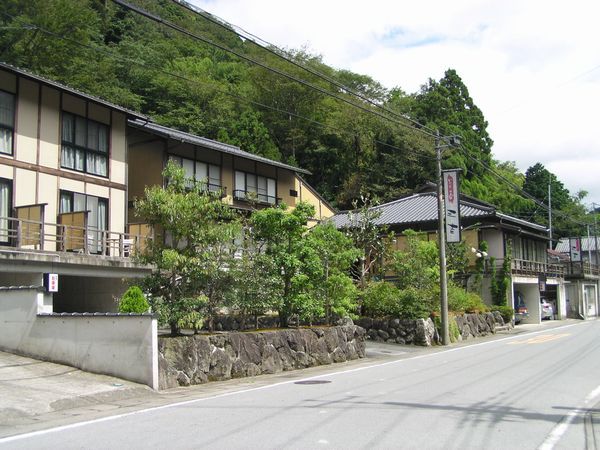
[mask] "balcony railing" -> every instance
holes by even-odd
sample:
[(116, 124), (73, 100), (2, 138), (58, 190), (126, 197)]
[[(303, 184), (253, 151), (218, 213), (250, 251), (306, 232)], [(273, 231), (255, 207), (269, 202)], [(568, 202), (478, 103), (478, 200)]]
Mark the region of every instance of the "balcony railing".
[(536, 275), (544, 274), (553, 277), (564, 277), (565, 271), (564, 267), (562, 265), (518, 259), (513, 259), (511, 262), (511, 269), (513, 274), (528, 275)]
[(280, 203), (282, 199), (272, 196), (252, 191), (242, 190), (234, 190), (233, 195), (234, 199), (244, 201), (250, 202), (254, 201), (260, 204), (269, 205), (276, 205)]
[(219, 196), (217, 197), (224, 198), (227, 194), (227, 188), (218, 184), (209, 183), (202, 181), (198, 181), (191, 179), (185, 179), (185, 187), (191, 190), (195, 185), (199, 185), (202, 191), (206, 192), (212, 195)]
[(586, 261), (582, 261), (578, 262), (567, 262), (563, 264), (566, 268), (566, 272), (568, 275), (577, 276), (591, 275), (594, 276), (600, 276), (600, 266), (591, 263)]
[(123, 258), (129, 258), (147, 247), (153, 238), (150, 234), (141, 234), (142, 231), (149, 231), (148, 226), (143, 224), (134, 224), (129, 226), (130, 233), (123, 233), (106, 230), (101, 230), (87, 225), (87, 212), (61, 214), (59, 218), (60, 223), (53, 223), (10, 217), (0, 217), (0, 246), (14, 248), (25, 251), (58, 252), (69, 252), (76, 255), (98, 255)]

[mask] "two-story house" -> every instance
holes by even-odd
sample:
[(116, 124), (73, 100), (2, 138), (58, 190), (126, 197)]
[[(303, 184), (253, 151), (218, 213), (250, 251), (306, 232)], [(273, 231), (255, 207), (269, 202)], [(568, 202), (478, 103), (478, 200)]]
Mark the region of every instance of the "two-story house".
[(152, 268), (138, 264), (132, 256), (153, 234), (151, 229), (135, 217), (132, 206), (135, 198), (143, 195), (146, 186), (163, 184), (162, 171), (169, 159), (183, 166), (188, 177), (206, 181), (209, 189), (222, 193), (223, 201), (235, 208), (245, 209), (269, 206), (284, 202), (292, 208), (301, 200), (307, 201), (315, 206), (314, 223), (333, 215), (335, 210), (300, 176), (308, 171), (248, 153), (236, 147), (157, 125), (144, 116), (98, 98), (0, 62), (0, 286), (42, 285), (48, 274), (58, 275), (58, 290), (53, 293), (53, 305), (47, 310), (57, 312), (115, 312), (117, 301), (132, 279), (146, 276)]
[[(182, 167), (187, 178), (205, 182), (208, 190), (221, 194), (224, 202), (236, 209), (243, 210), (273, 206), (283, 202), (292, 209), (300, 201), (310, 202), (316, 209), (312, 224), (332, 216), (335, 211), (301, 176), (309, 171), (246, 152), (238, 147), (180, 131), (141, 119), (133, 119), (128, 121), (129, 161), (128, 190), (129, 212), (132, 222), (134, 221), (133, 200), (143, 197), (145, 187), (155, 185), (163, 185), (162, 171), (170, 159)], [(144, 167), (143, 171), (138, 169)]]
[(565, 270), (565, 286), (567, 309), (567, 313), (569, 317), (584, 319), (598, 317), (600, 313), (600, 301), (599, 297), (600, 283), (600, 255), (598, 248), (600, 237), (596, 236), (564, 238), (559, 240), (555, 249), (556, 253), (562, 256), (561, 260)]
[[(510, 270), (511, 288), (507, 294), (506, 305), (514, 306), (516, 297), (522, 297), (529, 311), (529, 317), (523, 319), (523, 323), (537, 323), (541, 320), (540, 299), (545, 298), (557, 304), (559, 318), (565, 316), (563, 270), (560, 265), (549, 263), (547, 257), (548, 235), (545, 227), (501, 213), (494, 206), (471, 197), (461, 196), (460, 207), (462, 239), (467, 246), (471, 269), (474, 270), (476, 257), (486, 258), (488, 268), (493, 258), (498, 273), (501, 269), (505, 258), (510, 258)], [(394, 233), (393, 245), (395, 250), (404, 250), (406, 246), (405, 236), (401, 234), (409, 229), (423, 233), (425, 239), (437, 241), (438, 217), (437, 194), (434, 186), (429, 185), (414, 194), (373, 208), (380, 213), (374, 223), (385, 228)], [(482, 297), (486, 303), (491, 304), (490, 275), (489, 271), (484, 275), (481, 290)], [(347, 212), (339, 212), (332, 219), (338, 228), (344, 228), (352, 226)], [(487, 251), (481, 251), (481, 244), (484, 240), (487, 244)]]
[(58, 290), (53, 296), (54, 312), (115, 311), (116, 300), (127, 286), (127, 279), (144, 276), (150, 269), (133, 262), (130, 256), (136, 237), (127, 234), (127, 119), (146, 119), (142, 115), (68, 87), (6, 64), (0, 64), (0, 286), (19, 285), (42, 285), (44, 274), (58, 274)]

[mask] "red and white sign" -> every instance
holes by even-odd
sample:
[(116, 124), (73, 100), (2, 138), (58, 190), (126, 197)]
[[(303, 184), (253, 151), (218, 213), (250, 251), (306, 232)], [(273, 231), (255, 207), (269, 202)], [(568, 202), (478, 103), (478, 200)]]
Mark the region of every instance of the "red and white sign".
[(49, 274), (45, 274), (46, 279), (44, 280), (47, 291), (48, 292), (58, 292), (58, 274), (52, 273), (47, 273)]
[(459, 184), (458, 180), (459, 172), (455, 170), (451, 171), (444, 171), (443, 175), (444, 193), (445, 219), (446, 241), (452, 243), (461, 242), (460, 218), (459, 189)]
[(582, 258), (581, 253), (581, 242), (580, 238), (569, 238), (570, 250), (570, 257), (572, 262), (581, 262)]

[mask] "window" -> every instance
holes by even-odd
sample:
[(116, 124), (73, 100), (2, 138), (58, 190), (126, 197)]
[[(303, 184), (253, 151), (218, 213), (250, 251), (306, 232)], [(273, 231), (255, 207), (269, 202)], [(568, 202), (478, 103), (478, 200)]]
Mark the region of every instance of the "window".
[(88, 244), (92, 252), (98, 253), (101, 251), (102, 237), (103, 232), (107, 230), (108, 217), (108, 200), (103, 198), (66, 191), (60, 191), (60, 198), (59, 213), (66, 213), (88, 211)]
[(14, 115), (15, 109), (15, 96), (9, 92), (0, 91), (0, 154), (5, 154), (12, 155), (13, 153)]
[(0, 243), (5, 244), (9, 244), (10, 228), (10, 221), (7, 219), (11, 216), (12, 186), (12, 180), (0, 179)]
[(276, 195), (276, 183), (275, 179), (270, 178), (244, 172), (236, 171), (235, 174), (235, 186), (234, 197), (237, 199), (246, 199), (249, 197), (256, 196), (257, 201), (261, 203), (276, 204), (277, 200)]
[(220, 170), (220, 166), (203, 162), (188, 159), (177, 156), (170, 156), (169, 159), (177, 164), (184, 169), (185, 177), (190, 180), (206, 183), (208, 190), (215, 192), (221, 190)]
[(62, 124), (62, 142), (61, 167), (96, 175), (104, 176), (108, 176), (108, 149), (109, 127), (103, 124), (78, 116), (68, 113), (63, 113)]

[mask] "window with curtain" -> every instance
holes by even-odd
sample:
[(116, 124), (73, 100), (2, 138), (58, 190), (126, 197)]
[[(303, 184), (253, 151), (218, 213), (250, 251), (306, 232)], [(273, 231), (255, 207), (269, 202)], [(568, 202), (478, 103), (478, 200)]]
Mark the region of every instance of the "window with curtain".
[(77, 193), (66, 191), (60, 191), (60, 198), (59, 213), (67, 213), (84, 211), (88, 211), (88, 244), (92, 252), (101, 252), (102, 234), (108, 227), (108, 199)]
[(0, 91), (0, 154), (4, 154), (13, 155), (14, 118), (15, 112), (15, 95), (4, 91)]
[(184, 169), (185, 178), (191, 181), (207, 183), (207, 189), (211, 191), (217, 191), (221, 189), (221, 166), (193, 160), (173, 155), (168, 158)]
[(9, 231), (10, 223), (7, 218), (11, 215), (12, 188), (12, 184), (11, 180), (0, 179), (0, 243), (6, 244), (9, 243)]
[(61, 167), (101, 176), (108, 176), (108, 155), (109, 127), (105, 125), (86, 118), (69, 113), (63, 112), (62, 123), (62, 140)]
[(235, 171), (235, 187), (234, 196), (238, 199), (246, 199), (248, 195), (256, 196), (257, 202), (269, 204), (276, 204), (276, 180), (274, 179), (240, 171)]

